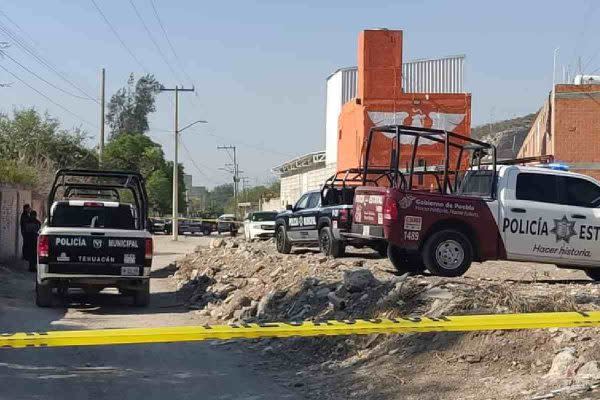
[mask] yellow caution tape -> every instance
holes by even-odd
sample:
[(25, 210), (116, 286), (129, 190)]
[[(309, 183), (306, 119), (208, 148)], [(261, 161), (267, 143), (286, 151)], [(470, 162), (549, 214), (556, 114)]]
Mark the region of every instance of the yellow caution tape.
[(245, 324), (141, 328), (10, 333), (0, 334), (0, 347), (10, 348), (103, 345), (172, 342), (236, 339), (240, 338), (293, 337), (382, 334), (399, 334), (413, 332), (508, 330), (551, 328), (584, 327), (600, 326), (600, 312), (555, 312), (549, 313), (506, 314), (456, 316), (436, 318), (421, 317), (389, 319), (329, 321), (316, 322)]

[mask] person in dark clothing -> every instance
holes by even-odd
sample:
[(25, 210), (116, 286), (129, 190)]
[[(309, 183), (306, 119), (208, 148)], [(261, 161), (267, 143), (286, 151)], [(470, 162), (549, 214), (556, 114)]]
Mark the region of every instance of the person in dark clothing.
[(31, 209), (29, 204), (24, 204), (22, 213), (20, 217), (20, 229), (23, 241), (22, 244), (22, 259), (26, 260), (26, 248), (25, 231), (25, 227), (29, 220), (30, 216)]
[(29, 263), (29, 271), (36, 271), (37, 265), (37, 244), (38, 234), (41, 227), (41, 222), (37, 218), (37, 212), (32, 210), (29, 216), (28, 221), (25, 225), (25, 231), (24, 242), (26, 242), (26, 259)]

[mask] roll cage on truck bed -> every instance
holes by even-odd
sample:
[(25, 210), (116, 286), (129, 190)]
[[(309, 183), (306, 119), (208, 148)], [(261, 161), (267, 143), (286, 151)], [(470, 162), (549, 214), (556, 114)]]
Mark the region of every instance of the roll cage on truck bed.
[[(600, 266), (600, 245), (596, 251), (590, 251), (591, 242), (585, 241), (595, 226), (577, 225), (583, 219), (597, 219), (588, 209), (598, 207), (594, 200), (571, 199), (577, 191), (568, 194), (564, 188), (572, 184), (588, 187), (590, 199), (599, 198), (600, 184), (589, 177), (565, 171), (564, 166), (554, 164), (551, 156), (497, 161), (496, 146), (466, 136), (442, 130), (396, 125), (373, 127), (367, 139), (362, 166), (362, 186), (355, 188), (352, 227), (347, 237), (387, 240), (388, 244), (388, 257), (398, 270), (404, 272), (419, 272), (427, 269), (433, 274), (448, 276), (462, 275), (474, 260), (506, 259), (552, 263), (561, 266), (584, 269), (590, 274), (590, 267)], [(368, 179), (371, 170), (387, 164), (392, 182), (388, 187), (373, 185)], [(545, 200), (543, 191), (545, 181), (552, 182), (551, 194), (556, 190), (557, 198)], [(420, 150), (426, 154), (425, 158), (419, 157)], [(424, 159), (434, 160), (429, 166)], [(593, 272), (600, 278), (600, 269)], [(571, 233), (565, 237), (565, 229)], [(537, 162), (536, 166), (525, 165)]]
[(132, 296), (135, 306), (146, 306), (151, 298), (149, 285), (153, 248), (152, 238), (147, 229), (148, 211), (148, 199), (143, 178), (138, 172), (77, 169), (60, 169), (56, 174), (47, 199), (47, 219), (42, 226), (38, 241), (38, 263), (36, 285), (36, 305), (43, 307), (51, 307), (54, 289), (63, 294), (71, 287), (78, 287), (89, 293), (95, 293), (106, 287), (116, 287), (123, 294)]

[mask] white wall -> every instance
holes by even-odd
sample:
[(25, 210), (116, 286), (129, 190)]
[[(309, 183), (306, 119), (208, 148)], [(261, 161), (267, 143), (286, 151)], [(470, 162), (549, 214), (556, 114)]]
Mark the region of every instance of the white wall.
[(286, 177), (281, 177), (281, 194), (280, 199), (283, 209), (287, 203), (293, 205), (298, 200), (302, 193), (307, 191), (321, 188), (327, 178), (334, 174), (336, 169), (334, 164), (322, 168)]
[(328, 78), (326, 85), (326, 119), (325, 123), (326, 139), (326, 164), (333, 164), (337, 162), (338, 132), (338, 120), (342, 106), (342, 79), (343, 71), (339, 70)]

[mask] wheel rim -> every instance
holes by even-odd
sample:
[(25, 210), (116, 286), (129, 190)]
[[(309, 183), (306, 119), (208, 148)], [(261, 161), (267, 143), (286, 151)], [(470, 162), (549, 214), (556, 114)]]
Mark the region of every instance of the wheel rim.
[(320, 236), (320, 243), (322, 252), (326, 253), (324, 254), (329, 254), (330, 250), (330, 246), (329, 239), (328, 235), (323, 231)]
[(442, 267), (446, 269), (455, 269), (459, 267), (463, 262), (465, 257), (464, 250), (461, 244), (454, 240), (445, 240), (438, 244), (435, 251), (435, 255), (437, 263)]

